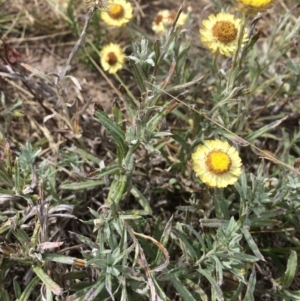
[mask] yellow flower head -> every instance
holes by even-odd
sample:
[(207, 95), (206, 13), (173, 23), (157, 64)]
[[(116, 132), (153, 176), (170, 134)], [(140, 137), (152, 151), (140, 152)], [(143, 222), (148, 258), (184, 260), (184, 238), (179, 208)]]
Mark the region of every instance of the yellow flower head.
[(206, 140), (203, 145), (199, 145), (196, 149), (192, 156), (193, 163), (193, 168), (196, 173), (201, 180), (203, 182), (210, 186), (221, 188), (235, 183), (240, 175), (242, 171), (241, 170), (242, 163), (237, 150), (226, 142), (219, 140)]
[[(203, 20), (201, 29), (200, 30), (200, 38), (204, 45), (212, 51), (212, 53), (218, 52), (223, 55), (228, 56), (236, 50), (239, 33), (241, 26), (241, 19), (235, 19), (233, 15), (225, 12), (222, 12), (216, 15), (210, 15), (207, 20)], [(248, 34), (246, 28), (243, 34), (242, 47), (248, 39)]]
[(254, 11), (262, 11), (267, 9), (271, 7), (274, 0), (237, 0), (238, 2), (242, 4), (247, 8)]
[[(169, 27), (171, 26), (174, 21), (176, 17), (176, 13), (172, 12), (169, 10), (162, 10), (157, 13), (154, 20), (152, 24), (152, 30), (157, 34), (164, 34)], [(176, 27), (185, 25), (187, 20), (187, 14), (185, 13), (181, 13), (177, 21), (176, 26)]]
[(101, 11), (101, 17), (103, 21), (109, 25), (119, 27), (127, 23), (132, 19), (133, 13), (133, 9), (131, 3), (127, 2), (124, 0), (108, 0), (107, 3), (107, 9)]
[(116, 44), (111, 43), (103, 47), (99, 54), (100, 56), (100, 61), (102, 66), (105, 71), (108, 71), (108, 73), (113, 74), (117, 72), (118, 70), (122, 69), (125, 62), (125, 56), (123, 51), (121, 47), (117, 44)]

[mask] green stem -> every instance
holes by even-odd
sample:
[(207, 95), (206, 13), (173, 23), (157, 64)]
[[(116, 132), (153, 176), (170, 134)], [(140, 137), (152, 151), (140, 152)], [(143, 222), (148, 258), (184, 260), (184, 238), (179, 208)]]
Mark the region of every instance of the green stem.
[(233, 57), (232, 62), (231, 68), (229, 74), (229, 78), (227, 83), (226, 92), (229, 93), (227, 92), (233, 89), (234, 84), (236, 72), (238, 55), (240, 51), (242, 45), (244, 34), (245, 28), (246, 16), (243, 12), (241, 22), (240, 29), (237, 42), (237, 46)]
[(235, 50), (234, 56), (232, 62), (232, 70), (234, 70), (236, 68), (238, 55), (241, 48), (244, 34), (245, 28), (245, 24), (246, 18), (245, 14), (242, 14), (241, 26), (240, 29), (238, 39), (236, 51)]
[(123, 81), (118, 75), (116, 72), (114, 75), (118, 82), (125, 88), (126, 92), (129, 96), (133, 103), (134, 103), (135, 107), (139, 107), (139, 103), (138, 102), (134, 96), (131, 92), (127, 87)]
[(213, 59), (213, 69), (216, 73), (217, 75), (218, 71), (218, 68), (217, 61), (219, 54), (218, 50), (217, 52), (215, 52)]

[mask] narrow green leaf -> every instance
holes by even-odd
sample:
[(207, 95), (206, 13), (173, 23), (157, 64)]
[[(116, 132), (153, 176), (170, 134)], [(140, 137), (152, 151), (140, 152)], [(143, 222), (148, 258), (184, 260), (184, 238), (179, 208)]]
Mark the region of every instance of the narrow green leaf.
[(175, 235), (176, 236), (180, 239), (181, 239), (183, 243), (186, 248), (186, 249), (193, 260), (196, 261), (197, 259), (197, 254), (191, 243), (190, 243), (188, 238), (184, 232), (180, 231), (177, 229), (173, 228), (172, 231)]
[(9, 218), (5, 223), (0, 226), (0, 234), (1, 234), (7, 231), (13, 227), (12, 224), (12, 222)]
[(121, 200), (124, 194), (127, 183), (127, 179), (128, 180), (126, 175), (120, 175), (114, 179), (110, 187), (110, 190), (107, 199), (107, 204), (111, 204), (113, 203), (118, 204)]
[(51, 291), (47, 286), (46, 288), (46, 301), (53, 301), (53, 295)]
[[(190, 146), (186, 139), (185, 139), (179, 135), (175, 133), (174, 133), (172, 137), (175, 140), (180, 143), (180, 144), (185, 150), (189, 150), (190, 148)], [(173, 112), (176, 111), (175, 109)]]
[(207, 295), (204, 290), (200, 287), (201, 286), (191, 281), (190, 279), (186, 278), (184, 281), (189, 288), (190, 286), (190, 289), (194, 292), (199, 295), (201, 301), (207, 301), (209, 300)]
[(177, 277), (171, 274), (168, 277), (168, 278), (172, 283), (174, 287), (178, 293), (181, 298), (185, 301), (196, 301), (196, 300), (190, 292)]
[[(172, 228), (173, 215), (167, 223), (165, 227), (162, 235), (160, 239), (160, 243), (165, 247), (166, 247)], [(163, 254), (161, 250), (159, 249), (158, 249), (156, 257), (154, 263), (155, 261), (155, 265), (160, 265), (161, 263)]]
[(87, 292), (85, 296), (84, 301), (94, 301), (96, 298), (100, 293), (103, 289), (105, 285), (105, 280), (104, 282), (103, 276), (96, 284), (91, 287), (90, 288), (88, 292)]
[(220, 287), (215, 280), (211, 275), (212, 274), (208, 271), (203, 269), (198, 269), (199, 273), (203, 275), (210, 283), (212, 287), (212, 292), (213, 290), (216, 296), (217, 300), (222, 301), (224, 301), (224, 299), (222, 291)]
[(173, 110), (178, 106), (178, 103), (174, 100), (173, 100), (169, 102), (160, 107), (158, 112), (148, 121), (146, 127), (149, 131), (151, 133), (153, 133), (155, 130), (157, 126), (162, 120), (164, 118)]
[(122, 155), (124, 158), (127, 151), (127, 146), (125, 142), (125, 135), (123, 131), (112, 121), (110, 120), (105, 112), (98, 110), (96, 110), (94, 114), (97, 119), (107, 130), (111, 135)]
[(156, 41), (154, 43), (155, 61), (155, 65), (157, 63), (160, 56), (160, 50), (161, 44), (159, 39), (156, 39)]
[[(174, 109), (172, 113), (177, 117), (182, 120), (186, 122), (188, 125), (189, 123), (189, 116), (185, 114), (176, 108), (177, 109)], [(177, 139), (173, 138), (176, 140), (181, 139), (184, 144), (184, 145), (188, 144), (186, 140), (184, 140), (181, 136), (177, 135), (175, 136), (179, 137)]]
[(103, 180), (89, 180), (85, 181), (81, 181), (80, 183), (76, 182), (62, 184), (60, 187), (62, 189), (71, 190), (75, 190), (90, 189), (94, 188), (94, 187), (103, 185)]
[(296, 251), (292, 250), (289, 257), (287, 264), (287, 267), (284, 275), (281, 277), (280, 282), (283, 288), (284, 289), (288, 288), (292, 283), (295, 277), (295, 276), (297, 269), (298, 266), (297, 253)]
[(4, 166), (4, 163), (1, 163), (0, 166), (0, 181), (4, 184), (8, 186), (6, 187), (13, 187), (14, 185), (12, 180), (9, 174), (6, 170)]
[(251, 219), (251, 226), (252, 230), (254, 228), (262, 229), (260, 228), (271, 227), (280, 226), (282, 223), (283, 222), (277, 219), (263, 219), (263, 217), (260, 217), (254, 220)]
[(26, 248), (30, 242), (30, 239), (26, 232), (22, 229), (15, 229), (13, 232), (14, 236), (18, 239), (19, 243)]
[[(156, 279), (152, 273), (150, 275), (152, 282), (152, 283), (148, 281), (148, 283), (150, 287), (150, 291), (154, 291), (156, 296), (154, 296), (152, 295), (153, 298), (150, 298), (150, 300), (159, 300), (166, 301), (168, 300), (167, 296), (166, 296), (164, 291), (160, 286), (156, 280)], [(154, 286), (153, 290), (151, 288), (152, 285), (149, 284), (153, 284)]]
[(208, 227), (219, 228), (223, 226), (228, 226), (229, 222), (228, 220), (214, 219), (200, 219), (201, 226), (204, 227)]
[(122, 220), (134, 220), (141, 219), (142, 217), (142, 216), (138, 214), (138, 211), (137, 212), (137, 214), (123, 214), (119, 215), (119, 218)]
[(215, 261), (215, 265), (216, 279), (218, 283), (223, 283), (223, 271), (221, 262), (217, 256), (213, 255), (212, 255), (209, 257)]
[(75, 232), (70, 231), (68, 232), (74, 235), (83, 243), (88, 245), (89, 246), (91, 247), (89, 248), (98, 248), (97, 244), (96, 244), (89, 238), (85, 236), (79, 234)]
[(300, 293), (299, 289), (298, 291), (293, 291), (283, 290), (283, 292), (279, 294), (284, 298), (285, 301), (287, 297), (288, 298), (290, 298), (286, 300), (293, 301), (299, 301), (300, 299)]
[(87, 271), (83, 271), (83, 270), (81, 271), (74, 271), (67, 273), (65, 273), (63, 278), (65, 279), (63, 280), (73, 280), (78, 279), (82, 280), (87, 277), (88, 277), (88, 275)]
[(249, 281), (247, 286), (247, 290), (245, 295), (243, 301), (254, 301), (254, 293), (256, 282), (256, 274), (255, 267), (253, 266), (251, 274), (249, 278)]
[(246, 227), (242, 227), (244, 228), (241, 228), (242, 233), (243, 233), (246, 240), (249, 246), (255, 255), (261, 260), (265, 261), (265, 260), (263, 256), (259, 250), (256, 244), (249, 231)]
[(46, 274), (43, 270), (43, 269), (38, 266), (33, 266), (32, 268), (33, 270), (40, 279), (45, 285), (48, 289), (49, 289), (56, 295), (60, 295), (63, 293), (63, 289)]
[(5, 190), (0, 188), (0, 202), (1, 204), (5, 202), (6, 201), (17, 201), (22, 199), (22, 196), (14, 194), (14, 192), (10, 190)]
[(111, 274), (109, 270), (111, 269), (109, 268), (107, 268), (106, 271), (105, 281), (105, 285), (106, 289), (110, 296), (112, 300), (113, 301), (115, 301), (114, 296), (112, 290), (112, 279)]
[(113, 104), (112, 108), (112, 112), (114, 119), (115, 124), (118, 125), (119, 128), (123, 131), (124, 131), (123, 120), (122, 112), (121, 112), (119, 104), (115, 101)]
[(239, 300), (239, 298), (238, 300), (239, 296), (242, 292), (245, 286), (245, 283), (241, 282), (239, 282), (239, 284), (237, 288), (234, 292), (234, 293), (231, 297), (230, 301), (234, 301)]
[(131, 191), (130, 191), (133, 196), (137, 199), (139, 203), (142, 207), (148, 214), (152, 214), (152, 210), (148, 201), (144, 196), (136, 187), (137, 186), (132, 186)]
[(203, 256), (206, 252), (206, 246), (204, 241), (200, 234), (190, 225), (181, 223), (182, 226), (185, 227), (195, 235), (197, 239), (197, 243), (201, 244), (201, 251), (203, 254)]
[(4, 298), (0, 300), (7, 301), (11, 301), (11, 300), (8, 293), (5, 289), (2, 289), (1, 294), (1, 298)]
[(97, 157), (88, 152), (87, 152), (84, 150), (79, 148), (75, 148), (74, 152), (78, 154), (80, 156), (87, 161), (89, 161), (93, 162), (97, 164), (99, 164), (101, 160)]
[(252, 133), (245, 138), (246, 141), (251, 142), (260, 137), (267, 132), (272, 130), (278, 126), (289, 117), (287, 116), (285, 116), (285, 117), (275, 121), (260, 128), (256, 131)]
[(120, 172), (123, 169), (118, 165), (110, 165), (112, 166), (108, 166), (100, 169), (98, 173), (95, 173), (95, 178), (99, 179), (109, 175), (112, 175)]
[(18, 159), (17, 161), (16, 159), (14, 168), (15, 172), (14, 176), (15, 182), (14, 187), (17, 194), (19, 194), (21, 190), (20, 183), (21, 179), (20, 178), (20, 165)]
[(141, 91), (142, 92), (146, 92), (146, 88), (145, 83), (147, 80), (147, 78), (141, 68), (139, 64), (131, 60), (129, 62), (131, 67), (134, 74), (134, 77), (137, 81), (137, 83)]
[(121, 277), (120, 280), (120, 282), (122, 286), (121, 296), (120, 301), (128, 301), (127, 288), (127, 286), (126, 277)]
[(17, 280), (15, 279), (13, 279), (13, 284), (15, 295), (18, 299), (21, 295), (21, 289), (19, 284)]
[(35, 276), (30, 282), (31, 283), (27, 284), (23, 292), (20, 297), (15, 301), (28, 301), (30, 297), (31, 293), (35, 288), (38, 284), (40, 280), (39, 277)]
[(226, 260), (231, 259), (238, 260), (244, 262), (248, 262), (253, 263), (258, 261), (259, 259), (255, 256), (242, 253), (236, 253), (230, 254), (223, 252), (217, 252), (216, 255), (223, 260), (226, 259)]
[(42, 256), (43, 260), (48, 261), (58, 262), (60, 263), (73, 265), (76, 259), (75, 257), (74, 257), (63, 255), (52, 253), (43, 253)]

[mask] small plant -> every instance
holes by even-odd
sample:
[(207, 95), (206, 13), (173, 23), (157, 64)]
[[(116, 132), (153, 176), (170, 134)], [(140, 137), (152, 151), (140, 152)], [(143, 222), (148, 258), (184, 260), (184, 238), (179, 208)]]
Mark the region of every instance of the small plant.
[[(15, 15), (14, 24), (1, 16), (1, 28), (12, 28), (15, 35), (12, 43), (21, 39), (30, 53), (33, 47), (30, 41), (37, 39), (47, 32), (47, 45), (58, 49), (61, 56), (59, 70), (46, 71), (32, 61), (2, 59), (0, 77), (4, 84), (1, 94), (0, 133), (0, 299), (4, 301), (54, 300), (85, 301), (101, 300), (206, 301), (298, 300), (300, 296), (298, 282), (299, 222), (299, 136), (298, 107), (299, 73), (296, 43), (300, 22), (291, 1), (242, 0), (225, 2), (216, 0), (200, 13), (195, 4), (178, 3), (178, 10), (159, 1), (151, 3), (119, 0), (99, 1), (47, 1), (28, 4), (17, 15), (14, 10), (18, 5), (0, 4)], [(49, 13), (47, 20), (41, 19), (41, 11)], [(22, 30), (25, 20), (27, 31)]]

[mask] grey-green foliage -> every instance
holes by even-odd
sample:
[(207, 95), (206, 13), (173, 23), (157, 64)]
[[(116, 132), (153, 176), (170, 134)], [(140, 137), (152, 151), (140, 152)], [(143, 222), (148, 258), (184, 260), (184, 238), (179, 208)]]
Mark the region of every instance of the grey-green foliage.
[(297, 177), (292, 177), (290, 174), (287, 178), (286, 185), (286, 194), (284, 198), (284, 199), (287, 203), (289, 209), (294, 212), (298, 212), (300, 208), (300, 179)]
[(20, 164), (20, 167), (25, 176), (26, 175), (27, 175), (32, 172), (31, 171), (35, 162), (37, 157), (38, 157), (42, 150), (41, 148), (34, 150), (31, 143), (27, 141), (25, 147), (21, 148), (19, 153), (18, 151), (17, 153)]

